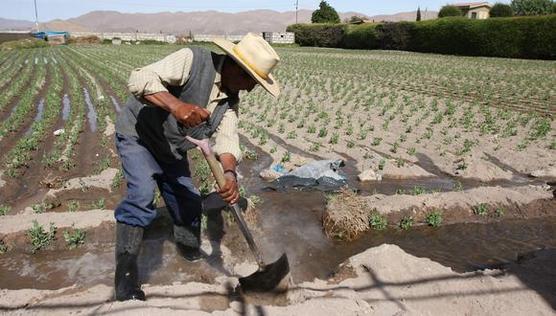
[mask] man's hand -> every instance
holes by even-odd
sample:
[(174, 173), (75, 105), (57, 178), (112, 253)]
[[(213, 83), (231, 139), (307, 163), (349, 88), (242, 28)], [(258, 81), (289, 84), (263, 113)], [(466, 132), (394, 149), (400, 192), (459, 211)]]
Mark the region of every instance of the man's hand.
[(183, 103), (175, 107), (172, 112), (177, 121), (184, 125), (184, 126), (188, 128), (196, 126), (207, 120), (210, 116), (210, 112), (207, 110), (198, 106), (191, 104)]
[(193, 104), (188, 104), (183, 102), (175, 97), (167, 91), (162, 91), (156, 93), (144, 96), (144, 99), (156, 106), (160, 107), (169, 112), (176, 118), (176, 120), (188, 128), (196, 126), (207, 120), (210, 116), (210, 111)]
[(220, 189), (219, 193), (223, 200), (227, 202), (228, 204), (232, 204), (236, 203), (239, 199), (240, 195), (239, 193), (239, 189), (235, 175), (231, 172), (226, 172), (225, 171), (224, 176), (226, 180), (226, 183), (224, 187)]

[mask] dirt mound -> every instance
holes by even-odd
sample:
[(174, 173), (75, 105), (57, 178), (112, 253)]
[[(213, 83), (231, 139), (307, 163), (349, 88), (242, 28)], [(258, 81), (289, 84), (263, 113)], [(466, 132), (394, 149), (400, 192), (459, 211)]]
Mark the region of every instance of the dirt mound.
[(353, 240), (360, 234), (368, 229), (368, 217), (369, 213), (367, 205), (364, 201), (358, 198), (356, 193), (348, 189), (345, 189), (328, 201), (328, 208), (335, 210), (332, 212), (325, 212), (323, 219), (323, 227), (328, 237), (336, 238), (346, 240)]
[[(538, 216), (547, 210), (537, 209), (539, 205), (534, 203), (545, 201), (553, 206), (552, 193), (544, 187), (536, 186), (522, 186), (513, 188), (493, 187), (481, 187), (459, 192), (444, 192), (414, 195), (403, 194), (389, 195), (376, 194), (369, 196), (358, 196), (352, 192), (344, 191), (328, 200), (327, 207), (323, 216), (323, 226), (328, 236), (351, 240), (370, 228), (369, 221), (369, 216), (374, 212), (381, 214), (390, 222), (398, 222), (403, 215), (410, 216), (415, 220), (424, 220), (426, 214), (432, 210), (440, 211), (452, 222), (461, 222), (463, 218), (469, 221), (473, 217), (490, 217), (489, 211), (501, 210), (499, 216), (522, 216), (525, 212), (532, 216)], [(477, 214), (481, 206), (481, 214)], [(531, 205), (531, 207), (521, 207), (526, 205)], [(548, 212), (552, 206), (548, 205)]]
[(86, 289), (74, 286), (58, 290), (1, 290), (0, 295), (0, 308), (5, 315), (28, 314), (54, 315), (75, 313), (84, 314), (102, 314), (106, 313), (124, 315), (141, 313), (146, 314), (182, 315), (185, 311), (193, 315), (233, 315), (237, 313), (245, 315), (354, 315), (373, 313), (378, 315), (407, 314), (525, 314), (552, 315), (553, 311), (548, 301), (552, 301), (554, 295), (536, 287), (520, 270), (521, 265), (535, 265), (537, 260), (545, 260), (547, 255), (554, 259), (555, 251), (517, 264), (511, 264), (507, 271), (489, 270), (461, 274), (430, 260), (409, 255), (397, 246), (385, 244), (379, 247), (369, 249), (347, 260), (344, 266), (355, 271), (355, 275), (338, 283), (317, 280), (292, 286), (286, 294), (271, 294), (262, 296), (246, 295), (236, 290), (237, 279), (232, 277), (219, 277), (214, 285), (194, 282), (182, 284), (178, 282), (165, 286), (143, 285), (148, 301), (113, 302), (113, 288), (105, 285), (99, 285)]

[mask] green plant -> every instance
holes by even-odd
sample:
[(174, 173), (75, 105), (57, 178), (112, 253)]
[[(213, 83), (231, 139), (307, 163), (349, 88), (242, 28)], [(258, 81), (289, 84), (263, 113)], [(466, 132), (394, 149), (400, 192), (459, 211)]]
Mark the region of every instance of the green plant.
[(495, 210), (495, 216), (498, 217), (503, 217), (505, 214), (505, 209), (501, 207), (497, 207)]
[(405, 216), (400, 220), (399, 227), (403, 230), (408, 230), (413, 226), (414, 222), (413, 217), (409, 216)]
[(458, 7), (451, 5), (446, 5), (442, 7), (441, 8), (438, 14), (439, 19), (440, 18), (446, 17), (461, 16), (463, 15), (463, 12)]
[(327, 129), (323, 127), (324, 128), (322, 128), (319, 130), (318, 137), (322, 138), (326, 137), (328, 133)]
[(415, 147), (411, 147), (409, 148), (408, 148), (406, 152), (408, 155), (412, 155), (412, 156), (416, 154), (416, 149)]
[(314, 142), (316, 143), (314, 143), (310, 146), (309, 151), (314, 152), (318, 151), (320, 148), (320, 143)]
[(385, 164), (386, 164), (386, 160), (385, 159), (381, 159), (379, 162), (378, 167), (379, 170), (384, 170)]
[(0, 216), (3, 216), (10, 212), (10, 206), (2, 204), (0, 204)]
[(382, 140), (382, 138), (378, 137), (374, 137), (372, 142), (371, 144), (372, 146), (376, 146), (380, 145), (380, 144)]
[(489, 14), (491, 18), (498, 17), (509, 17), (513, 16), (513, 10), (511, 6), (503, 3), (495, 3), (491, 9), (490, 10)]
[(336, 10), (325, 1), (321, 1), (319, 5), (319, 9), (313, 11), (311, 18), (311, 22), (314, 23), (340, 23), (340, 18)]
[(387, 228), (387, 221), (386, 217), (377, 212), (376, 209), (370, 214), (369, 219), (369, 224), (371, 228), (378, 231), (383, 230)]
[(56, 231), (57, 229), (52, 222), (50, 225), (49, 230), (50, 231), (46, 232), (43, 226), (38, 224), (36, 220), (33, 221), (33, 226), (27, 231), (27, 235), (30, 239), (32, 248), (32, 254), (39, 250), (43, 249), (51, 243), (55, 238)]
[(516, 15), (522, 16), (526, 16), (545, 15), (553, 13), (553, 0), (511, 0), (511, 7)]
[(331, 137), (329, 141), (330, 144), (337, 144), (339, 139), (339, 133), (335, 132), (334, 132)]
[(68, 211), (69, 212), (75, 212), (79, 209), (80, 205), (80, 203), (78, 201), (74, 200), (70, 200), (67, 205)]
[(473, 207), (473, 213), (476, 215), (482, 216), (486, 216), (488, 213), (489, 212), (488, 205), (484, 203), (481, 203)]
[(103, 198), (99, 198), (98, 200), (94, 202), (92, 206), (94, 207), (92, 208), (100, 209), (104, 209), (105, 207), (105, 199)]
[(3, 254), (7, 252), (8, 251), (8, 247), (4, 242), (3, 240), (0, 240), (0, 254)]
[(281, 159), (281, 163), (289, 162), (291, 159), (291, 153), (288, 151), (286, 151), (283, 155)]
[[(84, 244), (85, 239), (86, 235), (86, 232), (80, 229), (75, 229), (71, 232), (69, 231), (65, 231), (63, 235), (67, 245), (69, 249), (73, 249), (83, 244)], [(73, 224), (72, 227), (73, 229)]]
[(256, 151), (254, 150), (247, 149), (243, 152), (243, 156), (247, 159), (252, 160), (256, 160), (258, 159), (258, 155)]
[(52, 205), (41, 202), (43, 203), (39, 203), (32, 205), (32, 209), (33, 209), (35, 213), (39, 214), (43, 213), (48, 209), (52, 208)]
[(433, 210), (427, 214), (425, 218), (425, 222), (430, 226), (435, 227), (439, 227), (441, 224), (443, 219), (442, 218), (442, 214), (441, 212), (437, 210)]

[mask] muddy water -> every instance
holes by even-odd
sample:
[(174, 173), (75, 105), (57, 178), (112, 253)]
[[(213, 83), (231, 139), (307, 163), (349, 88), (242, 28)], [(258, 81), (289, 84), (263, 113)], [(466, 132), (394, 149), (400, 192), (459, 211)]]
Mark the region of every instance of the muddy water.
[(91, 132), (95, 132), (97, 128), (97, 114), (93, 104), (90, 98), (90, 96), (89, 91), (85, 88), (83, 88), (84, 97), (85, 99), (85, 103), (87, 104), (88, 110), (87, 116), (88, 120), (89, 127)]
[[(259, 208), (259, 226), (253, 232), (267, 260), (274, 260), (283, 252), (287, 253), (290, 260), (292, 275), (296, 282), (329, 277), (344, 260), (371, 247), (386, 243), (396, 244), (412, 255), (429, 258), (460, 272), (492, 267), (517, 260), (518, 255), (544, 248), (556, 248), (556, 217), (529, 219), (510, 219), (488, 224), (466, 223), (442, 226), (436, 229), (423, 226), (415, 227), (408, 231), (392, 229), (381, 232), (369, 232), (354, 242), (349, 243), (330, 240), (323, 234), (321, 219), (325, 203), (325, 194), (321, 192), (299, 191), (282, 192), (265, 190), (265, 185), (258, 176), (258, 172), (270, 164), (271, 158), (258, 150), (259, 159), (255, 161), (245, 160), (241, 167), (242, 183), (250, 194), (257, 194), (263, 201)], [(85, 286), (101, 283), (111, 285), (113, 281), (114, 261), (114, 242), (90, 237), (85, 246), (74, 250), (43, 251), (36, 255), (13, 251), (0, 256), (0, 287), (9, 289), (30, 288), (56, 289), (74, 284)], [(191, 264), (177, 256), (170, 235), (171, 221), (162, 219), (146, 232), (139, 264), (141, 281), (152, 284), (171, 284), (176, 281), (184, 282), (189, 281), (213, 282), (215, 277), (230, 273), (222, 266), (220, 258), (216, 255), (203, 262)], [(243, 240), (231, 244), (232, 260), (239, 262), (244, 260), (247, 247)], [(237, 236), (237, 232), (230, 226), (228, 234)], [(431, 184), (423, 181), (424, 186)]]
[(114, 96), (110, 96), (111, 100), (116, 111), (116, 112), (120, 112), (121, 110), (121, 108), (118, 102), (117, 101)]
[[(44, 113), (44, 98), (42, 98), (37, 105), (37, 112), (33, 122), (41, 121)], [(32, 130), (32, 124), (26, 132), (26, 136), (27, 135), (31, 134)]]
[(67, 94), (64, 94), (62, 102), (63, 103), (62, 114), (62, 119), (65, 121), (67, 121), (69, 117), (71, 110), (71, 105), (70, 100)]

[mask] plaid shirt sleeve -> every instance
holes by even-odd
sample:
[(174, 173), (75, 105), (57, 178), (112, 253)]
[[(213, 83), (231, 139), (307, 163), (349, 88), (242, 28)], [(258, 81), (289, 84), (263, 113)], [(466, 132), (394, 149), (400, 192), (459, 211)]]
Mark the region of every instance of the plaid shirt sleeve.
[(141, 97), (159, 92), (168, 91), (166, 87), (169, 85), (183, 85), (188, 79), (193, 59), (193, 54), (190, 49), (185, 48), (177, 51), (156, 62), (141, 68), (134, 69), (131, 73), (128, 82), (128, 88), (131, 93), (137, 97)]
[(240, 161), (242, 157), (242, 154), (239, 143), (238, 124), (239, 119), (238, 116), (238, 110), (237, 105), (232, 108), (227, 110), (214, 135), (215, 139), (215, 145), (213, 148), (214, 152), (218, 155), (225, 153), (230, 153), (235, 157), (237, 161)]

